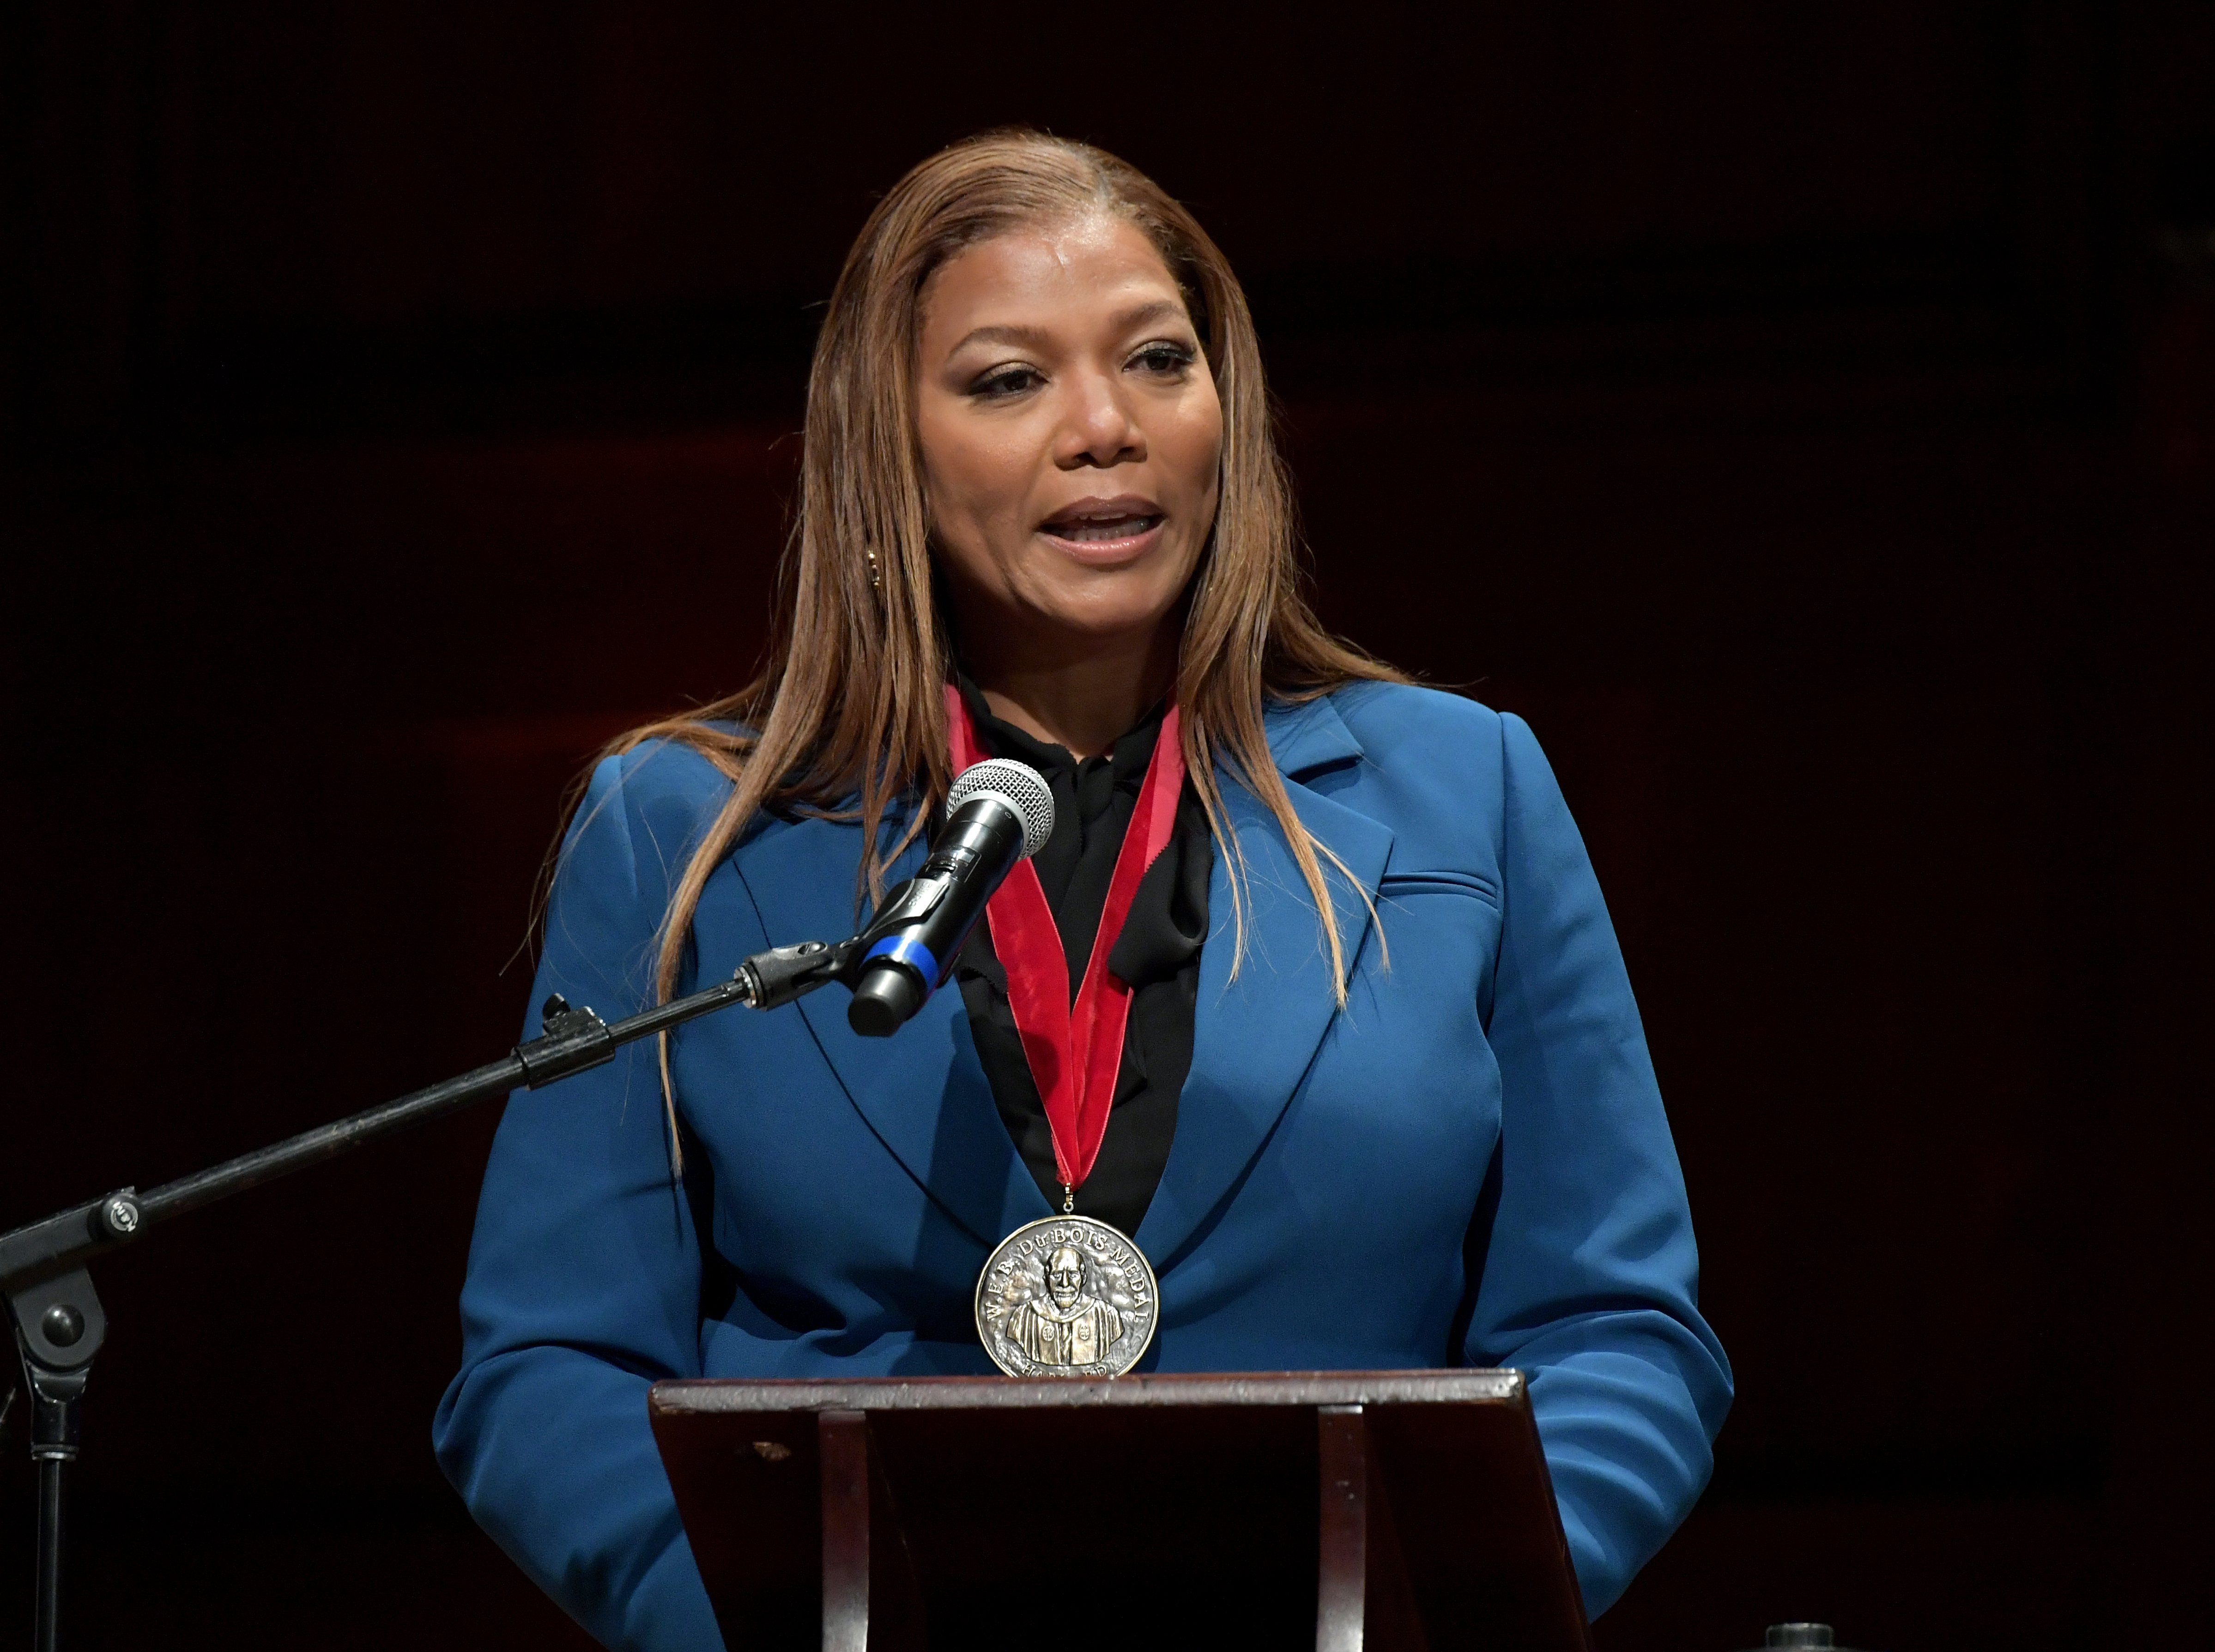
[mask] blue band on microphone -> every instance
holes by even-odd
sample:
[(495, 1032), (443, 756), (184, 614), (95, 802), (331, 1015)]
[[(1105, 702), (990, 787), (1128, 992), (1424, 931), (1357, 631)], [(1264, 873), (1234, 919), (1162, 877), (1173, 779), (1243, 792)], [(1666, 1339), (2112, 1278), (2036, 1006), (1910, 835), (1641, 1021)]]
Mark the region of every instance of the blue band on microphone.
[(863, 963), (881, 957), (889, 957), (896, 963), (907, 965), (923, 976), (928, 988), (935, 989), (942, 974), (939, 963), (928, 949), (910, 936), (893, 934), (880, 939), (864, 956)]

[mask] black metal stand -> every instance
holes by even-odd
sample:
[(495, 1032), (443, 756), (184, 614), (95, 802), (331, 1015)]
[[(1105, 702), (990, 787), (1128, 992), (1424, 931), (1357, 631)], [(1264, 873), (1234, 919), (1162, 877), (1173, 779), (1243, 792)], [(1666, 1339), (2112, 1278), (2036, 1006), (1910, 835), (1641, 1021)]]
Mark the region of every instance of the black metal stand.
[(29, 1409), (30, 1453), (37, 1472), (36, 1652), (58, 1652), (68, 1468), (77, 1457), (82, 1403), (92, 1360), (105, 1338), (105, 1315), (89, 1274), (82, 1268), (7, 1292)]
[(542, 1008), (543, 1036), (517, 1046), (506, 1059), (141, 1194), (128, 1187), (0, 1236), (0, 1293), (12, 1323), (30, 1416), (30, 1453), (39, 1467), (36, 1652), (58, 1652), (66, 1472), (77, 1456), (83, 1397), (107, 1330), (106, 1318), (85, 1264), (134, 1239), (148, 1227), (329, 1159), (382, 1136), (520, 1088), (537, 1088), (611, 1060), (619, 1046), (660, 1033), (734, 1003), (770, 1009), (847, 976), (866, 936), (834, 945), (810, 941), (747, 958), (727, 982), (611, 1024), (555, 995)]
[[(77, 1369), (34, 1368), (26, 1356), (27, 1383), (34, 1391), (31, 1453), (38, 1471), (35, 1647), (38, 1652), (58, 1652), (67, 1470), (77, 1456), (82, 1398), (89, 1368), (89, 1351)], [(97, 1310), (89, 1276), (80, 1271), (72, 1276)], [(47, 1310), (49, 1319), (73, 1312), (64, 1306)]]

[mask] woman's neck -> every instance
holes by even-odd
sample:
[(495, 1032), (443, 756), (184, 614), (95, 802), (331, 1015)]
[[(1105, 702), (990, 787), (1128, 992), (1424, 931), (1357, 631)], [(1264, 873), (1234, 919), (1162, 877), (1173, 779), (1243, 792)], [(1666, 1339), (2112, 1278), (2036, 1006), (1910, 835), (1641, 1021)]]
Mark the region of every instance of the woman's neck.
[(1039, 647), (1041, 637), (1010, 637), (1005, 629), (964, 637), (963, 664), (994, 715), (1034, 737), (1063, 746), (1079, 760), (1104, 753), (1175, 685), (1180, 624), (1134, 638), (1052, 638), (1050, 646)]

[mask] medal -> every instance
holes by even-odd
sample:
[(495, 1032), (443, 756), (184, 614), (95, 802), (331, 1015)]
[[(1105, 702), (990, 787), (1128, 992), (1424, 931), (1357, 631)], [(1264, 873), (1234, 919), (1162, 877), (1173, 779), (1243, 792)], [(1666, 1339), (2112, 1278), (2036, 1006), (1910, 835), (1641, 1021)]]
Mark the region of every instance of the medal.
[[(1008, 977), (1010, 1009), (1047, 1117), (1065, 1197), (1061, 1215), (1019, 1227), (994, 1250), (979, 1277), (973, 1309), (980, 1340), (998, 1367), (1009, 1375), (1117, 1376), (1131, 1369), (1150, 1345), (1157, 1319), (1157, 1283), (1149, 1263), (1129, 1238), (1104, 1222), (1073, 1214), (1073, 1196), (1095, 1163), (1113, 1106), (1132, 992), (1107, 966), (1142, 878), (1172, 835), (1185, 772), (1175, 705), (1165, 714), (1116, 864), (1076, 1003), (1069, 1004), (1066, 954), (1036, 872), (1028, 860), (1020, 860), (987, 903), (985, 921)], [(958, 688), (946, 688), (952, 760), (958, 774), (979, 760), (974, 730)]]
[(980, 1338), (996, 1364), (1007, 1374), (1113, 1378), (1129, 1371), (1150, 1344), (1157, 1322), (1157, 1284), (1149, 1263), (1132, 1242), (1110, 1225), (1081, 1215), (1065, 1214), (1028, 1223), (1007, 1237), (989, 1257), (978, 1282), (973, 1309)]

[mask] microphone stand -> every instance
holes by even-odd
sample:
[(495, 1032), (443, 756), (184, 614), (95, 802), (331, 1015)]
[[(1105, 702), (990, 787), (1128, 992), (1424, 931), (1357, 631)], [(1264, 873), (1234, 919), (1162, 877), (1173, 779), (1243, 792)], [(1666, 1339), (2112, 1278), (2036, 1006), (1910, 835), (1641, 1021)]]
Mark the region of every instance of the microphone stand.
[[(834, 945), (812, 941), (756, 954), (716, 986), (609, 1024), (589, 1008), (574, 1009), (557, 994), (542, 1007), (543, 1036), (519, 1044), (502, 1060), (140, 1194), (131, 1186), (0, 1235), (0, 1293), (13, 1326), (30, 1416), (30, 1453), (38, 1468), (35, 1652), (58, 1652), (65, 1472), (77, 1458), (83, 1396), (94, 1358), (104, 1341), (107, 1322), (86, 1263), (133, 1240), (151, 1226), (343, 1153), (373, 1140), (521, 1087), (535, 1089), (611, 1060), (618, 1048), (735, 1003), (769, 1010), (847, 976), (868, 939), (866, 934)], [(15, 1395), (0, 1403), (0, 1425), (4, 1425)]]

